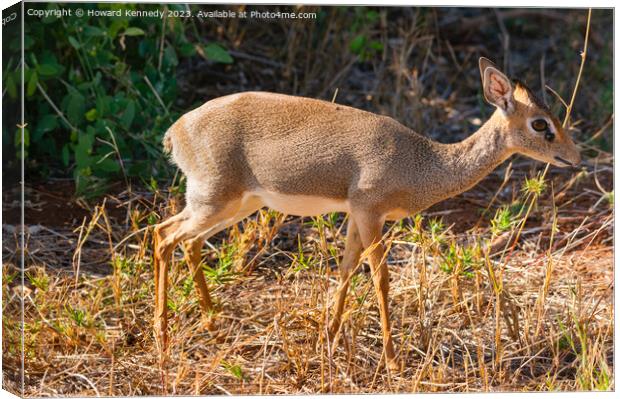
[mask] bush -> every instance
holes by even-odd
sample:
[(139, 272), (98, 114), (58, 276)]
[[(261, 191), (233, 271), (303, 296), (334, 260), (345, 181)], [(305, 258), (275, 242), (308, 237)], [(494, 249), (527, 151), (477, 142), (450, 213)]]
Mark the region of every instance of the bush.
[[(202, 56), (214, 62), (230, 63), (232, 59), (226, 50), (214, 42), (204, 47), (198, 37), (188, 38), (185, 19), (167, 18), (156, 22), (151, 18), (137, 18), (124, 16), (124, 11), (120, 17), (51, 17), (41, 18), (27, 15), (25, 27), (25, 53), (26, 119), (28, 123), (25, 136), (27, 168), (39, 175), (48, 176), (60, 169), (65, 170), (59, 174), (73, 173), (77, 194), (91, 196), (100, 194), (112, 178), (139, 176), (149, 176), (166, 171), (160, 148), (161, 137), (167, 128), (181, 113), (173, 107), (177, 92), (176, 70), (180, 60), (187, 57)], [(83, 10), (137, 9), (142, 10), (154, 10), (157, 5), (137, 4), (80, 4)], [(20, 79), (19, 65), (13, 64), (12, 70), (5, 75), (7, 92), (11, 99), (17, 99)], [(2, 134), (14, 134), (14, 144), (21, 145), (20, 131), (8, 132)], [(184, 10), (184, 4), (169, 5), (170, 9)], [(57, 4), (48, 4), (49, 9), (59, 8)], [(68, 5), (75, 11), (78, 5)]]

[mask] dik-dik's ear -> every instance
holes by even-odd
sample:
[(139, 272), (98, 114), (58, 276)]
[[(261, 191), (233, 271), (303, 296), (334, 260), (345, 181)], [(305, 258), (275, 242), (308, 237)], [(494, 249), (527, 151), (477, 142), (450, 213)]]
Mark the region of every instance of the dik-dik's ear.
[(501, 72), (499, 70), (493, 62), (483, 57), (481, 57), (479, 61), (480, 72), (481, 74), (484, 96), (487, 102), (501, 109), (506, 115), (510, 115), (514, 110), (514, 105), (513, 88), (509, 79)]

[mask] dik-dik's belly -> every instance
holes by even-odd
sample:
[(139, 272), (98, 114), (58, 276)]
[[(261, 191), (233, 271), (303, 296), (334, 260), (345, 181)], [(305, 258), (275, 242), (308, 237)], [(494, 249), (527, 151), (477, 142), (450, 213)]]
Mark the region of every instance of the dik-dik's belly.
[(308, 195), (302, 195), (286, 194), (260, 189), (247, 193), (246, 195), (259, 199), (265, 206), (275, 210), (289, 215), (302, 216), (315, 216), (327, 213), (336, 212), (350, 212), (349, 201), (345, 199), (326, 198)]
[[(288, 215), (301, 216), (316, 216), (328, 213), (337, 212), (349, 213), (351, 209), (348, 199), (338, 199), (307, 195), (300, 195), (284, 194), (263, 189), (259, 189), (245, 194), (245, 200), (256, 200), (265, 206)], [(411, 215), (411, 211), (396, 207), (384, 213), (383, 220), (398, 220)]]

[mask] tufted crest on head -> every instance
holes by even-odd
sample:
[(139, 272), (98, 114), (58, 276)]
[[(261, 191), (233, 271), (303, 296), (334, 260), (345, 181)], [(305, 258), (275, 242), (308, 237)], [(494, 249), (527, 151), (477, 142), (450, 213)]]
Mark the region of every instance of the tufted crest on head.
[(536, 107), (550, 114), (550, 110), (546, 104), (537, 96), (531, 90), (526, 84), (519, 80), (513, 78), (512, 82), (514, 86), (514, 98), (519, 102), (531, 107)]

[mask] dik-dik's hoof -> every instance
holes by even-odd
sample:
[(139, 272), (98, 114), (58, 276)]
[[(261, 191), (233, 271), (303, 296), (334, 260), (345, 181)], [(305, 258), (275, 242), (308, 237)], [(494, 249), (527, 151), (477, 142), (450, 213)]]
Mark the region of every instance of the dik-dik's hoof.
[(399, 373), (401, 370), (401, 365), (397, 358), (387, 359), (387, 366), (391, 373)]
[(332, 346), (336, 343), (340, 333), (340, 325), (337, 325), (333, 324), (328, 328), (327, 335), (328, 339), (330, 343)]
[(209, 331), (210, 332), (214, 332), (218, 330), (219, 330), (217, 321), (215, 317), (216, 316), (210, 316), (206, 317), (203, 317), (201, 323), (203, 328)]
[(208, 317), (204, 317), (202, 321), (202, 326), (210, 333), (211, 339), (217, 342), (223, 342), (226, 336), (227, 331), (221, 320), (216, 317), (212, 315)]

